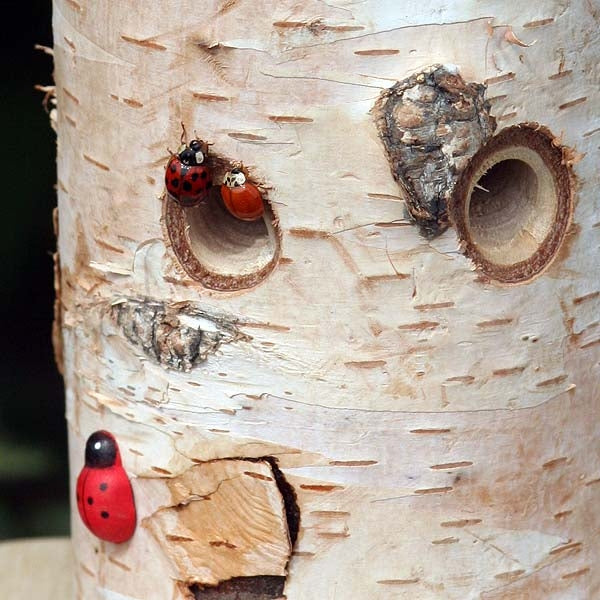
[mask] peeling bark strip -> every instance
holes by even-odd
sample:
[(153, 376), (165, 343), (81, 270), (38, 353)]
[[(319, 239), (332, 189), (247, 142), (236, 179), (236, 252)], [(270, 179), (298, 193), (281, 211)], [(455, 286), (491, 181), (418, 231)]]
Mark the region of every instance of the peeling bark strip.
[(374, 112), (381, 137), (388, 155), (394, 178), (407, 193), (407, 207), (423, 235), (430, 237), (438, 235), (447, 228), (446, 204), (452, 193), (459, 174), (473, 155), (495, 131), (495, 120), (490, 114), (490, 103), (484, 100), (485, 86), (477, 83), (466, 83), (454, 67), (447, 65), (435, 65), (398, 83), (384, 92), (375, 105)]
[(112, 316), (120, 327), (125, 337), (135, 346), (141, 349), (145, 355), (167, 368), (183, 371), (190, 371), (196, 363), (206, 360), (209, 354), (214, 353), (222, 344), (231, 343), (246, 337), (236, 327), (233, 322), (229, 322), (222, 317), (217, 317), (197, 308), (192, 307), (189, 303), (172, 306), (157, 301), (127, 299), (112, 306)]
[[(54, 317), (52, 325), (52, 343), (55, 361), (59, 373), (64, 374), (64, 355), (62, 325), (63, 309), (61, 296), (62, 292), (60, 257), (58, 250), (53, 253), (53, 279), (55, 296), (53, 306), (53, 315)], [(58, 208), (53, 209), (53, 227), (55, 236), (58, 240)]]
[(255, 576), (253, 577), (240, 577), (231, 579), (222, 583), (215, 587), (203, 587), (196, 584), (192, 585), (190, 589), (196, 600), (275, 600), (283, 597), (285, 581), (285, 577), (275, 576)]

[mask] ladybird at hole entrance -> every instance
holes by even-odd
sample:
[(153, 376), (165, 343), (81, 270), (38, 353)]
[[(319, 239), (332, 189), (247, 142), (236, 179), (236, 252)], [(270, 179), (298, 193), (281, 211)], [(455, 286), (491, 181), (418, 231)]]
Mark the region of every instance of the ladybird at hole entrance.
[(94, 432), (87, 440), (85, 452), (85, 463), (77, 480), (76, 493), (78, 511), (83, 522), (94, 535), (103, 540), (115, 543), (124, 543), (132, 537), (136, 526), (136, 512), (133, 491), (128, 477), (123, 467), (117, 442), (111, 433), (102, 430)]
[(189, 143), (183, 142), (176, 153), (172, 155), (167, 165), (165, 173), (165, 186), (169, 197), (182, 206), (187, 207), (195, 206), (208, 198), (212, 182), (212, 172), (206, 161), (208, 153), (208, 143), (193, 138)]
[(221, 190), (221, 195), (224, 204), (228, 211), (235, 217), (241, 220), (248, 221), (255, 221), (262, 217), (264, 210), (264, 203), (260, 192), (256, 186), (246, 181), (246, 176), (240, 168), (235, 168), (226, 173)]

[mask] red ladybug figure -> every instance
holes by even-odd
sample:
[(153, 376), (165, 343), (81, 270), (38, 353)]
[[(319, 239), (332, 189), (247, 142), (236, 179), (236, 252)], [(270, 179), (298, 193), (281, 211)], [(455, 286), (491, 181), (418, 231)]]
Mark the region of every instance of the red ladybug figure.
[(221, 195), (226, 208), (235, 217), (241, 220), (250, 221), (254, 221), (260, 218), (264, 212), (264, 206), (261, 194), (256, 186), (246, 181), (246, 177), (240, 168), (235, 168), (225, 174), (223, 185), (221, 187)]
[(172, 156), (167, 165), (165, 176), (165, 186), (170, 197), (184, 207), (194, 206), (207, 199), (212, 183), (212, 176), (211, 169), (204, 163), (208, 149), (208, 144), (194, 138), (189, 144), (183, 142), (177, 153)]
[(122, 464), (117, 443), (113, 435), (106, 431), (97, 431), (88, 438), (85, 451), (85, 464), (77, 480), (77, 504), (80, 516), (87, 528), (100, 539), (115, 543), (123, 543), (131, 538), (136, 526), (136, 513), (132, 487)]

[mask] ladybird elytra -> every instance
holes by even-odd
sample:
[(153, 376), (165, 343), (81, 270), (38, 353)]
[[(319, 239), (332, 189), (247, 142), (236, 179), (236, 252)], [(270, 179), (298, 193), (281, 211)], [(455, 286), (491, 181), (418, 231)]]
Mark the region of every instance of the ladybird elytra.
[(208, 144), (200, 140), (193, 139), (189, 144), (183, 143), (178, 149), (177, 153), (172, 155), (167, 165), (165, 173), (165, 186), (169, 197), (183, 207), (193, 207), (207, 199), (212, 185), (212, 172), (205, 159), (208, 151)]
[(251, 221), (255, 221), (262, 217), (264, 210), (264, 205), (261, 193), (255, 185), (247, 181), (246, 176), (240, 168), (235, 168), (225, 174), (221, 190), (221, 196), (224, 204), (229, 213), (240, 220)]

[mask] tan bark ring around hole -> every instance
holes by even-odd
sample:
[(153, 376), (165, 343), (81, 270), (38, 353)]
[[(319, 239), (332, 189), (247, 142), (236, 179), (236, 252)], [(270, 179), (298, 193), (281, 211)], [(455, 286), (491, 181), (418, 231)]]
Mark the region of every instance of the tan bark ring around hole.
[(550, 131), (535, 124), (523, 124), (502, 130), (475, 154), (458, 180), (449, 209), (450, 218), (464, 247), (465, 254), (490, 278), (506, 283), (518, 283), (526, 281), (541, 273), (550, 263), (559, 249), (571, 220), (573, 199), (573, 176), (566, 159), (567, 149), (560, 146)]
[(163, 217), (171, 246), (186, 273), (207, 288), (222, 291), (234, 291), (250, 288), (261, 282), (274, 268), (280, 255), (280, 233), (276, 218), (267, 199), (263, 196), (265, 211), (263, 217), (255, 221), (242, 221), (233, 216), (225, 209), (218, 188), (212, 190), (209, 199), (195, 207), (183, 208), (165, 195)]

